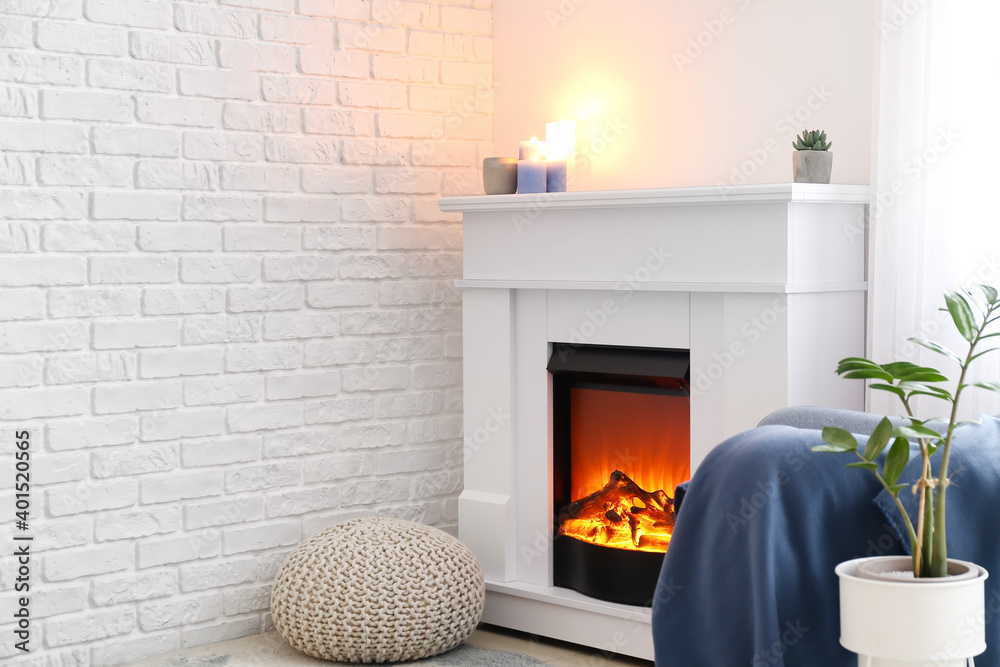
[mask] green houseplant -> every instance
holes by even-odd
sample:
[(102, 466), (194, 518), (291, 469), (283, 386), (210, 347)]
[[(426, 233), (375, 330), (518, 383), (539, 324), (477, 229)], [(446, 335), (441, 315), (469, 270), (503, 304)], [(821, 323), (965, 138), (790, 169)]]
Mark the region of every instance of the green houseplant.
[(801, 133), (791, 145), (796, 150), (793, 154), (793, 182), (812, 183), (829, 183), (831, 178), (833, 155), (829, 150), (832, 146), (832, 142), (827, 141), (826, 131), (816, 130), (810, 131), (806, 130)]
[[(913, 659), (913, 664), (960, 665), (986, 649), (983, 632), (965, 632), (962, 638), (953, 636), (968, 626), (968, 617), (983, 612), (985, 570), (977, 566), (947, 559), (946, 508), (950, 458), (957, 428), (966, 422), (959, 421), (959, 403), (965, 391), (974, 387), (1000, 392), (998, 381), (966, 383), (969, 369), (976, 360), (1000, 348), (987, 346), (988, 339), (1000, 336), (1000, 332), (988, 333), (989, 326), (1000, 319), (1000, 300), (997, 290), (988, 286), (945, 294), (946, 309), (969, 349), (958, 353), (925, 338), (908, 339), (942, 356), (958, 366), (959, 378), (952, 391), (941, 385), (949, 379), (937, 369), (904, 361), (881, 364), (857, 356), (841, 360), (836, 372), (844, 378), (869, 380), (871, 389), (892, 393), (900, 399), (910, 424), (896, 427), (885, 417), (873, 431), (862, 451), (854, 435), (840, 428), (826, 427), (821, 435), (825, 443), (813, 451), (851, 453), (859, 459), (847, 465), (872, 472), (893, 500), (908, 534), (912, 557), (902, 562), (910, 565), (909, 580), (878, 575), (879, 570), (901, 570), (898, 557), (859, 559), (842, 564), (836, 569), (841, 577), (842, 643), (861, 655), (904, 663)], [(922, 635), (902, 641), (900, 646), (890, 650), (884, 636), (858, 622), (860, 615), (907, 615), (905, 610), (883, 608), (890, 597), (899, 605), (911, 605), (918, 610), (933, 610), (934, 625), (949, 628), (937, 638), (920, 619), (908, 619), (895, 634), (907, 635), (917, 628)], [(946, 426), (942, 422), (916, 418), (912, 405), (916, 396), (931, 396), (947, 403), (950, 414)], [(922, 466), (919, 478), (910, 482), (900, 479), (911, 455), (909, 440), (917, 441)], [(913, 524), (899, 497), (906, 490), (918, 496), (917, 525)], [(932, 458), (940, 454), (937, 474), (933, 473)], [(882, 586), (875, 588), (861, 580), (875, 580)], [(910, 653), (914, 642), (928, 645)], [(885, 624), (874, 624), (888, 634)]]

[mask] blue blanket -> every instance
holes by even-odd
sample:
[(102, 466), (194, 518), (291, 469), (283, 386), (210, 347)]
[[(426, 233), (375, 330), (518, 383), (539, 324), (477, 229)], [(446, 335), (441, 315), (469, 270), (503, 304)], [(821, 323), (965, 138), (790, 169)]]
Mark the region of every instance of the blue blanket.
[[(839, 562), (863, 556), (906, 554), (895, 524), (895, 506), (887, 507), (877, 480), (865, 471), (845, 468), (849, 454), (814, 454), (810, 448), (821, 443), (820, 431), (765, 425), (722, 443), (706, 457), (683, 494), (671, 545), (665, 559), (653, 605), (653, 628), (657, 667), (856, 667), (856, 657), (839, 645), (838, 581), (833, 569)], [(983, 416), (983, 424), (960, 427), (952, 454), (953, 483), (948, 494), (949, 556), (978, 563), (997, 574), (987, 581), (987, 652), (975, 663), (989, 667), (1000, 666), (1000, 421)], [(915, 480), (919, 469), (919, 457), (912, 459), (901, 481)], [(862, 448), (867, 438), (858, 436)]]

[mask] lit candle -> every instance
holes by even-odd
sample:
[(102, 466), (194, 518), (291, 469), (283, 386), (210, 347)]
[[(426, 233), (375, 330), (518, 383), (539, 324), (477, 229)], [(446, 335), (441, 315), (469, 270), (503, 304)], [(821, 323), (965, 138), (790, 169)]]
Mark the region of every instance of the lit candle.
[(569, 160), (574, 156), (576, 145), (576, 127), (574, 121), (563, 120), (546, 124), (546, 140), (545, 145), (548, 160)]
[(551, 160), (546, 162), (546, 192), (567, 192), (568, 170), (568, 166), (566, 160), (556, 161)]
[(550, 174), (548, 192), (565, 192), (569, 181), (573, 176), (575, 164), (576, 144), (576, 121), (562, 120), (546, 124), (546, 158), (549, 163)]
[(519, 147), (519, 160), (534, 160), (532, 159), (542, 160), (545, 158), (546, 150), (546, 146), (545, 142), (539, 142), (535, 136), (529, 141), (521, 141)]
[(542, 193), (546, 192), (546, 179), (547, 173), (546, 162), (535, 157), (528, 159), (519, 160), (518, 164), (517, 181), (517, 191), (520, 194), (537, 193)]

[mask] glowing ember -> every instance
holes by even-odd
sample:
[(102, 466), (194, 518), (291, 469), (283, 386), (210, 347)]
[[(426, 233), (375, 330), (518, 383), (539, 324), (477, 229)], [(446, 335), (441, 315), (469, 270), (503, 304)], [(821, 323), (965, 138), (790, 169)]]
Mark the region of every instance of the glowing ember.
[(603, 546), (623, 549), (659, 552), (665, 552), (669, 544), (674, 524), (673, 501), (664, 491), (646, 492), (622, 472), (616, 470), (602, 489), (586, 497), (570, 503), (563, 511), (558, 533)]

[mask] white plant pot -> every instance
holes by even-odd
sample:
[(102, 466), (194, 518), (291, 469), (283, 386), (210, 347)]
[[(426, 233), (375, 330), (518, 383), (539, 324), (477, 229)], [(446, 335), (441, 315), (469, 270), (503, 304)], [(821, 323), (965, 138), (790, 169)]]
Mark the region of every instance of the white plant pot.
[(840, 564), (836, 569), (840, 583), (841, 645), (859, 656), (858, 667), (966, 667), (974, 664), (973, 658), (985, 651), (985, 581), (988, 576), (987, 570), (975, 565), (979, 572), (978, 576), (963, 580), (879, 581), (856, 576), (859, 563), (893, 557), (877, 557), (851, 560)]

